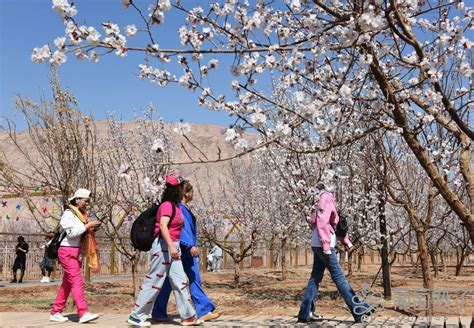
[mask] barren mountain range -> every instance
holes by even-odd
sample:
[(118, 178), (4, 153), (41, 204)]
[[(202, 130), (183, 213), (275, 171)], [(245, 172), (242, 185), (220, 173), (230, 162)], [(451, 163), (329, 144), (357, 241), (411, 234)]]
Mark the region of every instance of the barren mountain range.
[[(225, 128), (221, 126), (191, 124), (191, 130), (186, 136), (193, 142), (193, 146), (182, 136), (172, 132), (173, 127), (171, 124), (166, 126), (166, 130), (170, 132), (176, 147), (173, 162), (183, 163), (215, 160), (219, 158), (225, 158), (237, 154), (230, 143), (226, 142), (223, 136)], [(224, 179), (228, 161), (213, 163), (199, 163), (179, 165), (173, 168), (182, 175), (190, 179), (198, 190), (200, 185), (206, 184), (217, 191), (219, 182)], [(31, 216), (23, 200), (16, 198), (4, 198), (8, 191), (8, 186), (0, 186), (0, 216), (2, 223), (1, 228), (11, 230), (12, 222), (16, 222), (15, 226), (21, 230), (27, 222), (26, 218)], [(0, 132), (0, 144), (2, 154), (8, 163), (24, 173), (28, 173), (28, 164), (6, 132)], [(40, 156), (33, 144), (27, 130), (17, 134), (18, 143), (29, 155), (40, 163)], [(99, 139), (107, 134), (107, 121), (96, 121), (96, 125)], [(133, 128), (133, 122), (124, 122), (124, 129)], [(247, 136), (252, 139), (252, 135)]]

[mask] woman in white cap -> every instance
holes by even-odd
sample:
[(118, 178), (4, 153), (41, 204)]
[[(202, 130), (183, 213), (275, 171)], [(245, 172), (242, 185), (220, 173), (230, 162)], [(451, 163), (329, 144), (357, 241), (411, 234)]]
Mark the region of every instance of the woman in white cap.
[(70, 204), (63, 214), (60, 222), (60, 226), (63, 236), (58, 252), (59, 262), (64, 270), (63, 280), (50, 312), (50, 321), (59, 322), (64, 322), (69, 319), (62, 315), (69, 294), (72, 293), (79, 317), (79, 323), (85, 323), (97, 319), (99, 316), (88, 311), (84, 290), (83, 278), (81, 272), (82, 258), (86, 258), (89, 266), (96, 273), (99, 269), (99, 261), (97, 245), (94, 235), (94, 231), (98, 229), (101, 223), (100, 221), (89, 221), (87, 214), (91, 194), (90, 190), (79, 188), (69, 200)]

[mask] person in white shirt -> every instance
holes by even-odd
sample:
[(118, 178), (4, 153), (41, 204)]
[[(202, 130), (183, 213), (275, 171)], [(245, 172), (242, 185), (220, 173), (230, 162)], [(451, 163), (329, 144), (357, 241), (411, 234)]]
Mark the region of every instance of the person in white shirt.
[(211, 271), (215, 271), (219, 272), (221, 268), (222, 261), (223, 255), (223, 251), (216, 243), (209, 253), (210, 254), (212, 254), (212, 266)]
[(47, 248), (51, 242), (51, 237), (52, 236), (48, 235), (45, 237), (45, 241), (44, 244), (39, 248), (44, 249), (44, 253), (43, 258), (40, 264), (40, 268), (42, 273), (42, 278), (40, 282), (43, 283), (49, 283), (52, 281), (51, 278), (51, 274), (53, 270), (53, 261), (50, 257), (49, 259), (47, 252)]
[(84, 288), (83, 279), (81, 271), (82, 263), (82, 256), (87, 257), (89, 267), (97, 271), (99, 267), (97, 247), (94, 235), (94, 231), (100, 227), (101, 221), (89, 221), (87, 214), (91, 194), (90, 190), (79, 188), (69, 200), (70, 204), (68, 209), (64, 212), (60, 222), (60, 229), (65, 236), (60, 245), (58, 252), (59, 262), (64, 270), (63, 280), (54, 302), (53, 306), (50, 312), (50, 321), (59, 322), (64, 322), (69, 319), (61, 314), (66, 304), (69, 294), (72, 293), (79, 317), (79, 323), (84, 323), (97, 319), (100, 315), (89, 312), (84, 293)]

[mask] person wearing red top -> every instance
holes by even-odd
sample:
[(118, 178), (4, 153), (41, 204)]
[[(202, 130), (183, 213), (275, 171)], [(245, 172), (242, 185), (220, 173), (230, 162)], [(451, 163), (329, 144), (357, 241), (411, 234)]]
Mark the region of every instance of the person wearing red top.
[(155, 227), (155, 235), (157, 235), (150, 251), (150, 268), (145, 278), (134, 306), (127, 322), (135, 326), (149, 326), (152, 324), (147, 320), (153, 305), (167, 277), (168, 277), (175, 295), (176, 301), (176, 306), (181, 318), (181, 325), (187, 326), (203, 324), (202, 320), (196, 318), (196, 314), (188, 300), (188, 296), (187, 287), (188, 283), (181, 259), (181, 250), (179, 246), (181, 232), (184, 225), (184, 221), (181, 210), (178, 204), (183, 197), (183, 189), (184, 179), (170, 175), (166, 179), (166, 186), (162, 196), (161, 203), (157, 212), (157, 221)]

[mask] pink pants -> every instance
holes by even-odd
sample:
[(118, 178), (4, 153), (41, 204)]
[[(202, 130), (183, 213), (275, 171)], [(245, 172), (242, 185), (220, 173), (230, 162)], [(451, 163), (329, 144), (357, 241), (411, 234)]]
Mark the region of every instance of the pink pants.
[(72, 247), (60, 247), (58, 253), (59, 261), (64, 271), (63, 280), (50, 313), (53, 314), (62, 312), (66, 304), (68, 296), (71, 292), (80, 318), (83, 314), (88, 311), (87, 305), (84, 294), (84, 286), (81, 271), (81, 263), (79, 260), (80, 248)]

